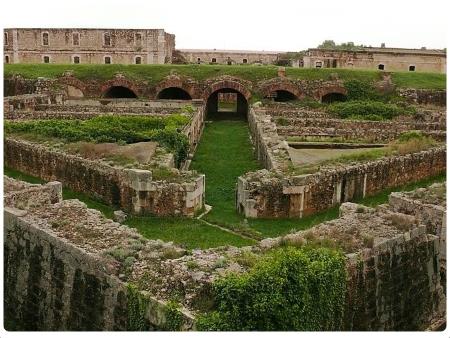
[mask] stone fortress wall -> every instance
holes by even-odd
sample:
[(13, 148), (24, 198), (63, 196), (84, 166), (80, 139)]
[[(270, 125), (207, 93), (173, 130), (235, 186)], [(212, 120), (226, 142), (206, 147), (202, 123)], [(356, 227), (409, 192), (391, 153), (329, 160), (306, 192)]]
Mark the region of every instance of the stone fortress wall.
[(4, 63), (53, 63), (68, 64), (72, 63), (91, 64), (106, 64), (105, 57), (110, 57), (110, 64), (159, 64), (170, 63), (175, 45), (175, 36), (166, 32), (162, 29), (88, 29), (84, 28), (62, 29), (49, 29), (13, 28), (4, 30)]
[[(51, 63), (68, 64), (72, 63), (93, 64), (161, 64), (170, 63), (179, 55), (186, 62), (193, 64), (261, 64), (268, 65), (275, 64), (287, 53), (276, 51), (226, 50), (210, 49), (185, 49), (175, 50), (175, 35), (167, 33), (162, 29), (98, 29), (76, 28), (57, 29), (37, 28), (6, 28), (4, 32), (4, 63)], [(305, 56), (291, 60), (291, 64), (296, 67), (317, 68), (378, 69), (385, 71), (411, 71), (441, 73), (446, 73), (446, 53), (442, 50), (411, 49), (399, 48), (374, 48), (370, 47), (357, 50), (332, 50), (312, 48), (308, 50)]]
[(412, 49), (398, 48), (376, 48), (368, 47), (353, 51), (347, 50), (309, 49), (303, 60), (305, 68), (333, 68), (356, 69), (376, 69), (384, 71), (401, 71), (405, 72), (409, 71), (439, 73), (446, 73), (446, 52), (442, 50)]
[(222, 50), (218, 50), (214, 49), (210, 50), (204, 49), (182, 49), (178, 51), (184, 57), (187, 62), (195, 64), (227, 64), (231, 65), (240, 64), (259, 64), (268, 65), (275, 64), (282, 52), (268, 51)]
[[(419, 209), (408, 215), (397, 212), (397, 202), (374, 209), (349, 203), (343, 204), (340, 209), (340, 218), (316, 226), (308, 230), (292, 233), (283, 237), (265, 239), (255, 246), (240, 249), (232, 247), (189, 252), (171, 244), (142, 238), (135, 230), (106, 219), (97, 211), (89, 209), (77, 200), (62, 200), (61, 184), (53, 182), (40, 186), (5, 178), (5, 315), (9, 320), (22, 322), (28, 330), (195, 330), (195, 315), (200, 305), (199, 300), (208, 301), (208, 291), (212, 282), (226, 271), (247, 270), (234, 259), (245, 251), (260, 255), (281, 245), (297, 245), (321, 238), (345, 244), (347, 275), (343, 330), (423, 330), (445, 316), (445, 296), (438, 262), (442, 253), (440, 243), (445, 242), (445, 232), (435, 233), (421, 221), (429, 219), (426, 209)], [(183, 295), (178, 308), (174, 310), (167, 302), (173, 290)], [(118, 249), (130, 251), (135, 259), (127, 261), (113, 254)], [(229, 258), (218, 268), (215, 261), (225, 255)], [(137, 284), (141, 278), (147, 279), (152, 276), (152, 284)], [(194, 264), (198, 265), (203, 275), (186, 267)]]

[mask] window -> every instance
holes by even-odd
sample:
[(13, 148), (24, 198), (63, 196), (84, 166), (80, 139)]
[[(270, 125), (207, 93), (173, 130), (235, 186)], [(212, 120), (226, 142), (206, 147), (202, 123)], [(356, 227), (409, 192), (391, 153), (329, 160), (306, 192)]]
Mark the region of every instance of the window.
[(104, 37), (103, 35), (104, 41), (104, 46), (111, 46), (111, 37), (109, 33), (104, 33)]
[(385, 68), (384, 64), (379, 64), (378, 66), (378, 70), (384, 70)]
[(75, 64), (79, 64), (80, 62), (80, 57), (78, 56), (73, 56), (73, 63)]
[(315, 68), (322, 68), (322, 63), (323, 62), (319, 61), (315, 63)]
[(50, 63), (50, 57), (48, 56), (43, 56), (43, 62), (46, 63)]
[(332, 68), (337, 68), (337, 59), (333, 59), (332, 62)]
[(49, 45), (49, 34), (47, 32), (43, 32), (45, 33), (42, 33), (42, 45), (47, 46)]
[(141, 46), (142, 44), (142, 34), (140, 33), (135, 33), (135, 45), (137, 46)]
[(5, 55), (5, 63), (8, 63), (6, 64), (10, 63), (9, 55)]
[(218, 62), (217, 61), (216, 58), (212, 58), (211, 62), (214, 63)]
[(243, 60), (243, 64), (247, 64), (248, 62), (248, 61), (245, 57)]
[(80, 42), (79, 41), (79, 33), (76, 32), (72, 34), (73, 41), (73, 45), (75, 46), (79, 46)]
[(409, 71), (415, 71), (416, 69), (415, 70), (415, 65), (410, 65), (409, 67)]
[(142, 62), (142, 58), (140, 56), (136, 56), (135, 59), (135, 64), (141, 64)]
[(104, 63), (107, 64), (111, 64), (111, 57), (109, 56), (105, 56), (104, 59)]
[(7, 46), (8, 44), (8, 33), (6, 32), (4, 32), (4, 45)]

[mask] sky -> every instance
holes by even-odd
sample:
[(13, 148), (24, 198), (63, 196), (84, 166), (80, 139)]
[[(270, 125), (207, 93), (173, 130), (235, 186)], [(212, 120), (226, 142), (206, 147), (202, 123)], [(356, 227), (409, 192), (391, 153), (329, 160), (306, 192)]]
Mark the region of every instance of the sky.
[(407, 1), (397, 0), (379, 0), (375, 1), (359, 0), (314, 0), (302, 1), (274, 0), (270, 1), (220, 0), (164, 0), (107, 0), (61, 0), (57, 1), (41, 0), (29, 1), (3, 1), (0, 16), (1, 27), (102, 28), (162, 28), (176, 36), (176, 48), (181, 49), (232, 49), (286, 51), (297, 51), (315, 47), (327, 38), (339, 43), (352, 41), (356, 44), (379, 46), (383, 43), (388, 47), (420, 48), (424, 46), (428, 48), (446, 48), (447, 42), (449, 15), (448, 0)]

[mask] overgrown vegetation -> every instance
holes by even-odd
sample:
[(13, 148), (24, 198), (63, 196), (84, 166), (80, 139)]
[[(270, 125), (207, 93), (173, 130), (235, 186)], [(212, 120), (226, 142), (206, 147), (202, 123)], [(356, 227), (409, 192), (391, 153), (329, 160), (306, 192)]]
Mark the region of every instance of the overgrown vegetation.
[(177, 164), (183, 161), (187, 156), (189, 149), (189, 143), (187, 137), (178, 130), (188, 123), (188, 118), (182, 115), (174, 114), (167, 117), (131, 116), (99, 116), (86, 120), (64, 120), (56, 119), (15, 122), (5, 121), (4, 128), (6, 134), (29, 134), (61, 139), (67, 142), (74, 142), (83, 141), (99, 143), (108, 142), (118, 142), (133, 143), (147, 141), (155, 141), (170, 151), (174, 153)]
[(317, 172), (323, 166), (329, 166), (335, 164), (343, 164), (355, 162), (361, 162), (375, 160), (388, 156), (401, 155), (423, 151), (439, 145), (439, 143), (429, 136), (424, 135), (421, 131), (409, 131), (403, 133), (395, 140), (384, 146), (386, 147), (361, 149), (360, 151), (349, 154), (345, 154), (338, 157), (307, 165), (299, 166), (290, 165), (289, 170), (291, 173), (298, 174), (305, 174)]
[(317, 249), (288, 247), (274, 250), (255, 264), (248, 273), (240, 274), (231, 274), (214, 282), (213, 289), (217, 310), (199, 317), (197, 324), (198, 330), (215, 331), (248, 331), (252, 330), (271, 331), (323, 331), (340, 330), (342, 322), (344, 307), (346, 284), (346, 278), (345, 259), (342, 253), (324, 248)]
[(340, 118), (348, 119), (382, 121), (383, 120), (389, 120), (397, 116), (407, 114), (413, 114), (416, 110), (411, 106), (401, 107), (395, 104), (377, 101), (363, 100), (352, 100), (354, 101), (340, 102), (332, 104), (327, 107), (328, 112)]
[[(76, 77), (85, 80), (98, 80), (103, 81), (112, 78), (118, 72), (122, 72), (126, 77), (134, 80), (147, 81), (149, 85), (154, 85), (161, 81), (173, 71), (180, 75), (187, 76), (200, 81), (209, 78), (224, 75), (230, 75), (239, 77), (249, 81), (256, 82), (277, 77), (277, 66), (237, 65), (148, 65), (125, 65), (113, 64), (109, 65), (65, 64), (5, 64), (3, 77), (7, 78), (15, 74), (19, 74), (26, 78), (35, 79), (39, 77), (46, 77), (53, 78), (59, 76), (68, 70), (72, 71)], [(327, 69), (316, 69), (287, 67), (286, 72), (288, 77), (296, 79), (317, 80), (321, 79), (325, 80), (329, 79), (332, 73), (337, 74), (344, 81), (354, 79), (369, 82), (379, 79), (380, 72), (376, 70), (356, 70), (331, 68)], [(392, 75), (394, 84), (399, 87), (434, 89), (446, 89), (446, 74), (399, 72)]]
[(128, 317), (127, 329), (130, 331), (147, 331), (149, 328), (149, 324), (145, 317), (146, 316), (149, 304), (149, 300), (144, 297), (137, 287), (131, 284), (127, 284), (127, 301), (128, 307), (127, 311)]

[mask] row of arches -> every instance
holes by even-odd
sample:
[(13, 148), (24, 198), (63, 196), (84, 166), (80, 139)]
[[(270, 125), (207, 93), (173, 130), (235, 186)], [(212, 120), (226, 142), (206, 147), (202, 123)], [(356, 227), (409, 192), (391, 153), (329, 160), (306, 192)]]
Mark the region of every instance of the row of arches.
[[(223, 79), (219, 79), (206, 88), (202, 93), (195, 85), (176, 76), (172, 75), (160, 82), (156, 88), (156, 99), (190, 100), (194, 98), (201, 98), (205, 100), (215, 91), (228, 89), (237, 91), (244, 96), (248, 100), (251, 94), (247, 87), (249, 84), (244, 85), (240, 79), (229, 77)], [(303, 98), (306, 96), (297, 85), (291, 81), (275, 79), (268, 81), (260, 86), (258, 90), (263, 98), (271, 99), (277, 102), (285, 102)], [(142, 95), (142, 88), (138, 85), (124, 77), (121, 76), (107, 81), (99, 88), (101, 97), (106, 98), (135, 98)], [(342, 101), (346, 99), (346, 90), (343, 86), (328, 85), (315, 90), (313, 96), (322, 102), (327, 102)], [(72, 76), (64, 76), (58, 79), (60, 83), (67, 86), (68, 97), (81, 98), (87, 92), (93, 89), (87, 90), (87, 84), (80, 80)]]
[[(162, 89), (155, 98), (163, 100), (192, 100), (192, 96), (184, 89), (176, 87), (170, 87)], [(105, 91), (102, 95), (103, 98), (138, 98), (137, 94), (130, 88), (123, 86), (111, 86), (105, 90)], [(301, 98), (291, 91), (283, 89), (279, 89), (265, 95), (264, 98), (268, 99), (272, 99), (276, 102), (286, 102), (296, 100)], [(321, 102), (328, 103), (339, 101), (346, 101), (346, 94), (341, 92), (333, 92), (326, 93), (321, 96)], [(78, 97), (83, 97), (83, 93), (78, 89), (69, 85), (68, 87), (69, 96)], [(238, 90), (231, 88), (224, 88), (216, 90), (217, 93), (235, 93), (243, 95), (245, 97), (246, 95)]]

